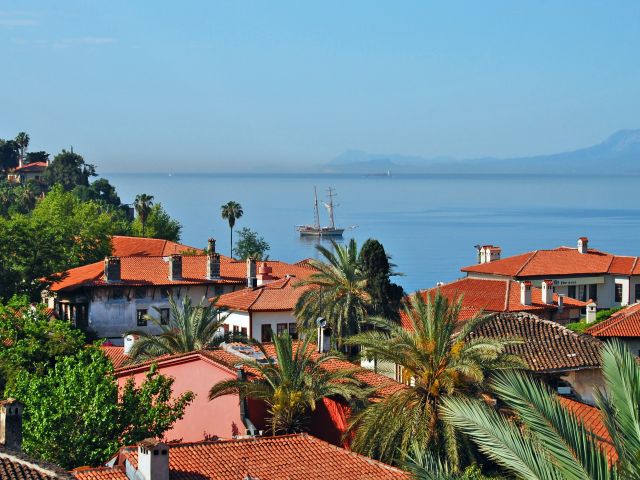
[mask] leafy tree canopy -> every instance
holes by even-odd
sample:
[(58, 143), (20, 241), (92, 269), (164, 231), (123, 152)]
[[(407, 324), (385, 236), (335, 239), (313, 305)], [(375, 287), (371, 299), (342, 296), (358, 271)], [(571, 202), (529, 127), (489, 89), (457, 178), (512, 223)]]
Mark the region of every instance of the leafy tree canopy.
[(394, 265), (389, 262), (389, 256), (387, 255), (383, 246), (380, 242), (374, 239), (368, 239), (363, 245), (359, 254), (359, 261), (363, 274), (367, 280), (365, 288), (371, 298), (371, 305), (372, 309), (371, 314), (381, 316), (390, 319), (399, 320), (400, 305), (404, 295), (402, 287), (390, 281), (390, 276), (397, 275), (393, 270)]
[(246, 227), (245, 227), (237, 232), (238, 237), (233, 252), (237, 259), (245, 260), (250, 257), (254, 258), (257, 260), (265, 260), (269, 257), (266, 253), (270, 250), (270, 246), (266, 240), (256, 232)]
[(182, 227), (179, 221), (172, 219), (164, 209), (161, 203), (157, 203), (152, 205), (150, 209), (144, 225), (144, 236), (143, 233), (143, 224), (139, 216), (131, 223), (131, 231), (134, 236), (143, 236), (155, 238), (159, 238), (172, 241), (179, 241)]
[(82, 156), (72, 151), (67, 151), (63, 149), (53, 160), (45, 171), (44, 176), (46, 182), (52, 186), (58, 184), (66, 191), (72, 190), (77, 186), (89, 186), (89, 178), (96, 175), (95, 165), (86, 164)]
[(23, 448), (26, 453), (60, 465), (68, 469), (86, 465), (98, 465), (114, 454), (121, 445), (134, 443), (148, 437), (159, 437), (182, 417), (185, 409), (195, 396), (189, 391), (175, 399), (171, 399), (173, 379), (158, 374), (152, 366), (144, 383), (137, 388), (131, 378), (121, 391), (121, 402), (118, 401), (118, 384), (112, 373), (113, 368), (110, 362), (97, 347), (89, 347), (72, 356), (65, 357), (43, 376), (24, 371), (19, 374), (12, 389), (8, 393), (25, 404), (23, 422)]
[(38, 151), (36, 152), (28, 152), (25, 157), (25, 164), (27, 164), (39, 162), (47, 162), (49, 159), (49, 153), (48, 153), (44, 151)]
[(0, 169), (4, 172), (10, 169), (17, 167), (19, 163), (19, 147), (17, 143), (13, 140), (9, 140), (7, 141), (0, 139)]
[(37, 374), (42, 374), (48, 369), (54, 366), (57, 361), (66, 356), (75, 354), (84, 346), (85, 340), (82, 332), (72, 327), (69, 322), (59, 320), (47, 314), (42, 303), (32, 307), (25, 296), (14, 296), (5, 304), (0, 304), (0, 345), (4, 345), (0, 352), (0, 390), (4, 390), (6, 382), (11, 382), (19, 372), (25, 371)]

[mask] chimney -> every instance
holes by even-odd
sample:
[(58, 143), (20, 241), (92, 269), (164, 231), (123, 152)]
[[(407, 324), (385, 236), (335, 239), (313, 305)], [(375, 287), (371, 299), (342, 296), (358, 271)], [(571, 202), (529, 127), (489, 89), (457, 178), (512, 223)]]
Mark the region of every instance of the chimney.
[(216, 253), (216, 240), (213, 238), (209, 238), (208, 241), (208, 249), (207, 253), (212, 254), (212, 253)]
[(105, 279), (107, 283), (115, 282), (119, 282), (121, 279), (121, 262), (120, 257), (114, 256), (105, 257), (104, 264), (104, 273)]
[(582, 254), (588, 253), (588, 238), (586, 237), (581, 237), (578, 239), (577, 248), (578, 252)]
[[(501, 250), (501, 248), (496, 246), (488, 246), (487, 249), (487, 253), (485, 253), (485, 256), (486, 262), (491, 262), (495, 261), (500, 260)], [(488, 255), (488, 260), (487, 258)]]
[(532, 299), (531, 295), (532, 291), (532, 285), (530, 281), (520, 281), (521, 290), (520, 301), (522, 305), (527, 305), (527, 306), (532, 304)]
[(143, 480), (169, 480), (169, 448), (167, 444), (153, 438), (148, 438), (138, 443), (138, 468), (137, 475)]
[(563, 311), (564, 307), (564, 299), (565, 295), (563, 294), (558, 294), (558, 312), (559, 312)]
[(129, 334), (124, 337), (124, 342), (123, 353), (128, 356), (135, 343), (138, 337), (137, 336), (132, 334)]
[(542, 281), (541, 287), (542, 293), (542, 302), (549, 305), (554, 303), (553, 286), (553, 281), (548, 279)]
[(178, 254), (171, 254), (169, 260), (169, 280), (173, 281), (182, 279), (182, 255)]
[(22, 415), (23, 405), (15, 399), (10, 398), (0, 402), (0, 444), (10, 450), (21, 451), (22, 437)]
[[(207, 279), (212, 280), (220, 280), (220, 254), (213, 252), (210, 250), (207, 254)], [(215, 247), (215, 239), (214, 241), (214, 249)]]
[(275, 278), (271, 276), (272, 268), (265, 262), (261, 262), (260, 266), (258, 269), (257, 282), (257, 286), (266, 285), (264, 284), (271, 283)]
[(256, 259), (249, 257), (246, 262), (247, 266), (247, 288), (257, 288), (256, 265)]
[(596, 321), (597, 307), (596, 303), (595, 302), (591, 302), (587, 304), (586, 309), (586, 323), (588, 324), (592, 323)]

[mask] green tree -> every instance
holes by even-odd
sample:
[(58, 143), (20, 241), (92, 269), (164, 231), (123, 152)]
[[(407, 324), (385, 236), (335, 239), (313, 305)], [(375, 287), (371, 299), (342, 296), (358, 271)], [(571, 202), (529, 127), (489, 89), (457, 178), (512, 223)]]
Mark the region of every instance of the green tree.
[(119, 207), (121, 206), (121, 201), (114, 186), (112, 186), (106, 178), (99, 178), (93, 182), (88, 186), (77, 186), (73, 191), (76, 195), (84, 201), (91, 200), (101, 203), (106, 206)]
[(49, 158), (49, 153), (48, 153), (44, 151), (37, 151), (35, 152), (28, 152), (25, 157), (25, 163), (28, 164), (39, 162), (44, 162), (44, 163), (48, 162)]
[(164, 209), (161, 203), (156, 203), (150, 208), (144, 224), (144, 229), (146, 235), (143, 232), (143, 224), (140, 216), (132, 223), (131, 228), (133, 235), (137, 236), (146, 236), (179, 242), (182, 226), (179, 221), (172, 219)]
[(14, 140), (18, 147), (19, 151), (19, 157), (20, 161), (24, 162), (26, 153), (30, 140), (30, 138), (28, 134), (24, 132), (19, 132)]
[(336, 356), (327, 355), (314, 359), (309, 344), (309, 338), (295, 347), (287, 331), (274, 338), (276, 358), (271, 358), (261, 344), (257, 345), (267, 360), (266, 364), (251, 360), (243, 363), (259, 373), (255, 380), (242, 379), (224, 380), (212, 386), (209, 396), (210, 400), (229, 394), (238, 394), (243, 398), (252, 398), (264, 401), (268, 408), (269, 421), (273, 434), (286, 434), (306, 431), (309, 426), (309, 416), (315, 409), (318, 402), (327, 397), (341, 398), (349, 402), (357, 402), (367, 398), (370, 393), (353, 375), (355, 371), (347, 370), (330, 371), (322, 366)]
[(62, 186), (65, 191), (73, 190), (76, 186), (89, 186), (89, 178), (96, 175), (95, 166), (86, 164), (82, 156), (71, 151), (67, 151), (63, 149), (58, 155), (56, 155), (44, 173), (44, 179), (48, 185), (52, 186), (57, 184)]
[(245, 260), (251, 257), (257, 260), (266, 260), (269, 256), (265, 253), (270, 250), (270, 246), (266, 240), (256, 232), (246, 227), (245, 227), (238, 231), (238, 238), (233, 252), (238, 259)]
[(222, 218), (228, 220), (229, 225), (230, 229), (230, 255), (233, 256), (233, 229), (235, 225), (236, 220), (242, 217), (243, 213), (242, 206), (238, 203), (234, 201), (230, 201), (221, 207), (221, 214)]
[(357, 416), (352, 426), (355, 432), (353, 448), (360, 453), (390, 463), (397, 463), (403, 452), (407, 452), (413, 441), (419, 441), (438, 458), (447, 460), (454, 470), (459, 466), (459, 446), (453, 428), (440, 417), (438, 409), (443, 399), (455, 395), (474, 395), (482, 390), (486, 372), (524, 366), (519, 359), (505, 353), (505, 347), (516, 340), (502, 339), (471, 338), (470, 334), (489, 317), (476, 316), (460, 326), (458, 319), (462, 300), (450, 303), (446, 297), (439, 293), (426, 301), (420, 294), (415, 294), (403, 310), (412, 328), (406, 329), (394, 322), (379, 318), (370, 320), (378, 329), (361, 333), (348, 339), (348, 344), (361, 345), (365, 358), (375, 358), (401, 367), (403, 381), (409, 386), (370, 406)]
[(7, 141), (0, 139), (0, 170), (5, 172), (18, 166), (19, 162), (19, 148), (15, 141), (11, 140)]
[(0, 391), (4, 391), (6, 383), (12, 381), (19, 372), (25, 371), (41, 375), (54, 366), (59, 359), (76, 353), (83, 348), (85, 341), (83, 333), (71, 326), (69, 322), (60, 320), (48, 315), (42, 303), (32, 307), (25, 296), (11, 298), (6, 304), (0, 304), (0, 345), (4, 345), (0, 352)]
[(157, 335), (144, 331), (129, 332), (139, 336), (131, 350), (129, 355), (133, 362), (142, 361), (162, 355), (216, 348), (229, 337), (219, 332), (228, 316), (217, 306), (215, 301), (194, 305), (190, 297), (185, 295), (180, 305), (176, 303), (173, 297), (169, 297), (170, 311), (169, 323), (165, 326), (158, 317), (147, 315), (146, 319), (161, 328), (161, 333)]
[(111, 363), (97, 347), (90, 347), (82, 350), (74, 356), (65, 357), (43, 376), (22, 371), (18, 376), (9, 394), (25, 404), (23, 423), (23, 450), (30, 455), (58, 464), (67, 469), (85, 465), (97, 466), (113, 455), (122, 444), (131, 444), (148, 437), (159, 436), (183, 416), (185, 407), (194, 399), (190, 391), (171, 401), (173, 379), (159, 375), (152, 368), (142, 386), (136, 388), (133, 379), (129, 379), (121, 393), (122, 401), (118, 402), (118, 388)]
[(140, 194), (135, 197), (134, 203), (134, 207), (138, 216), (138, 218), (141, 224), (142, 237), (145, 237), (145, 231), (146, 223), (150, 213), (153, 202), (154, 197), (152, 195), (144, 194)]
[(389, 258), (380, 242), (373, 239), (368, 239), (363, 245), (360, 251), (359, 260), (364, 277), (367, 279), (366, 290), (370, 296), (372, 309), (371, 314), (384, 317), (388, 319), (399, 320), (399, 315), (401, 304), (404, 294), (402, 287), (390, 281), (390, 276), (397, 275), (393, 270), (394, 265), (389, 262)]
[(325, 260), (309, 260), (310, 265), (317, 270), (306, 279), (299, 281), (296, 285), (301, 286), (308, 285), (314, 287), (304, 292), (300, 297), (295, 308), (295, 314), (298, 321), (298, 325), (301, 330), (316, 329), (316, 319), (321, 316), (326, 318), (328, 326), (331, 329), (335, 347), (342, 348), (344, 338), (359, 332), (367, 318), (368, 312), (371, 308), (371, 298), (367, 290), (367, 284), (358, 259), (358, 250), (356, 241), (352, 238), (346, 247), (332, 241), (333, 251), (320, 245), (316, 247)]
[(505, 417), (481, 402), (458, 398), (447, 399), (443, 406), (443, 416), (459, 430), (470, 437), (486, 455), (520, 479), (581, 479), (605, 480), (614, 479), (636, 480), (640, 478), (638, 463), (640, 456), (640, 367), (632, 354), (619, 343), (605, 344), (602, 350), (602, 368), (606, 390), (597, 392), (596, 401), (618, 457), (614, 466), (610, 465), (597, 437), (585, 427), (584, 422), (563, 406), (556, 394), (545, 385), (519, 372), (503, 372), (492, 381), (492, 386), (499, 399), (516, 415), (517, 420)]

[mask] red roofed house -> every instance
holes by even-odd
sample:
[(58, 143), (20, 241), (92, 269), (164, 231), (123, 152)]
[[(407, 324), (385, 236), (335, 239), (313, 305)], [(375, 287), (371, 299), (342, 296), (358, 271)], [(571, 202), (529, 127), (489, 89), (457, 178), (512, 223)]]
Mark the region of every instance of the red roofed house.
[[(114, 236), (111, 238), (112, 246), (112, 256), (120, 257), (129, 256), (167, 256), (173, 254), (177, 254), (192, 253), (201, 255), (205, 253), (203, 250), (192, 247), (168, 240), (155, 238), (123, 236)], [(215, 239), (208, 240), (215, 251)]]
[(7, 175), (8, 182), (21, 183), (23, 184), (29, 181), (41, 182), (44, 172), (48, 166), (48, 162), (35, 162), (24, 165), (21, 165), (15, 168), (14, 171)]
[(637, 303), (616, 312), (610, 317), (604, 321), (593, 326), (586, 330), (586, 333), (605, 341), (613, 339), (617, 339), (626, 345), (632, 354), (640, 357), (640, 303)]
[[(160, 317), (161, 322), (169, 324), (169, 310), (168, 296), (173, 295), (177, 300), (187, 295), (197, 302), (241, 288), (246, 285), (257, 286), (256, 263), (252, 260), (245, 262), (225, 257), (215, 252), (215, 243), (211, 242), (209, 253), (202, 255), (186, 255), (176, 254), (157, 256), (132, 255), (107, 257), (103, 262), (98, 262), (69, 270), (59, 275), (59, 279), (53, 282), (44, 294), (49, 306), (54, 309), (59, 318), (68, 319), (77, 327), (94, 332), (97, 336), (121, 345), (123, 334), (136, 329), (147, 330), (152, 333), (159, 332), (159, 328), (143, 318), (147, 314), (152, 314)], [(302, 278), (312, 273), (308, 268), (277, 261), (268, 261), (267, 265), (274, 279), (284, 279), (288, 274)]]
[(554, 292), (583, 301), (593, 300), (601, 308), (625, 305), (640, 301), (640, 263), (638, 257), (615, 255), (588, 248), (588, 239), (582, 236), (578, 241), (577, 248), (561, 247), (550, 250), (539, 250), (500, 259), (500, 248), (493, 246), (483, 246), (478, 248), (478, 264), (462, 268), (469, 278), (498, 278), (522, 281), (527, 280), (532, 282), (534, 286), (540, 286), (544, 280), (552, 280)]
[(294, 287), (299, 278), (290, 276), (283, 279), (277, 280), (271, 275), (271, 268), (263, 261), (258, 268), (258, 282), (260, 286), (256, 288), (245, 288), (219, 296), (218, 305), (228, 308), (228, 315), (226, 321), (229, 329), (235, 332), (246, 332), (249, 337), (261, 342), (271, 342), (271, 332), (280, 333), (287, 330), (295, 339), (297, 336), (296, 319), (294, 315), (294, 309), (300, 295), (310, 287)]
[(224, 441), (174, 444), (170, 445), (150, 439), (140, 442), (137, 447), (123, 447), (107, 467), (75, 469), (72, 473), (78, 480), (129, 480), (133, 478), (148, 480), (185, 480), (189, 479), (218, 480), (409, 480), (409, 473), (332, 445), (306, 434), (248, 438)]

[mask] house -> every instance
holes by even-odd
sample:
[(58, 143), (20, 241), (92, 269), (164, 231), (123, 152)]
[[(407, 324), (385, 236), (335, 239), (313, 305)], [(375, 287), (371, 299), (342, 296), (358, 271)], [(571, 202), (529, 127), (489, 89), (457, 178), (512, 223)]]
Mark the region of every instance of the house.
[[(176, 422), (172, 429), (164, 434), (167, 441), (196, 441), (218, 437), (227, 439), (268, 430), (265, 405), (252, 399), (242, 403), (237, 395), (228, 395), (212, 401), (207, 400), (210, 387), (219, 381), (241, 375), (253, 378), (259, 373), (246, 365), (248, 359), (262, 358), (260, 353), (253, 347), (241, 344), (224, 345), (223, 349), (192, 352), (167, 356), (137, 364), (129, 364), (128, 353), (134, 340), (128, 336), (124, 347), (106, 345), (101, 348), (114, 365), (114, 373), (121, 388), (130, 377), (139, 385), (143, 381), (152, 364), (156, 364), (157, 372), (174, 378), (172, 396), (177, 397), (190, 390), (196, 395), (193, 403), (186, 408), (184, 417)], [(349, 443), (344, 437), (351, 413), (349, 407), (339, 399), (325, 398), (317, 407), (311, 420), (311, 433), (317, 437), (336, 445), (345, 446)], [(380, 398), (405, 387), (397, 382), (344, 360), (332, 359), (323, 363), (324, 368), (331, 370), (354, 370), (356, 378), (373, 390), (372, 399)], [(274, 344), (264, 344), (268, 357), (275, 357)], [(322, 355), (316, 351), (314, 357)]]
[(291, 276), (276, 281), (271, 275), (272, 270), (265, 262), (261, 262), (258, 271), (258, 281), (261, 285), (256, 288), (245, 288), (221, 295), (217, 300), (217, 305), (226, 308), (228, 316), (225, 321), (228, 329), (237, 333), (246, 332), (249, 338), (262, 342), (271, 342), (271, 332), (279, 334), (287, 330), (293, 338), (297, 338), (297, 321), (294, 315), (294, 308), (300, 296), (311, 287), (306, 286), (296, 287), (299, 278)]
[[(206, 254), (203, 250), (192, 247), (168, 240), (162, 239), (142, 237), (122, 236), (114, 236), (111, 238), (112, 248), (112, 256), (120, 257), (131, 256), (168, 256), (174, 254)], [(209, 239), (209, 244), (213, 246), (215, 252), (215, 239)]]
[(71, 473), (79, 480), (128, 480), (132, 478), (147, 480), (209, 479), (214, 480), (388, 480), (410, 479), (409, 473), (332, 445), (306, 434), (297, 434), (271, 437), (237, 439), (224, 441), (169, 444), (150, 439), (141, 442), (135, 447), (123, 447), (106, 467), (76, 469)]
[(18, 166), (12, 172), (7, 175), (7, 181), (14, 183), (21, 183), (23, 184), (29, 181), (34, 181), (39, 183), (43, 182), (43, 178), (44, 172), (48, 166), (48, 162), (35, 162)]
[(483, 313), (504, 313), (527, 312), (535, 314), (539, 317), (564, 323), (579, 318), (581, 309), (585, 307), (586, 303), (568, 297), (564, 298), (553, 292), (549, 282), (542, 282), (541, 288), (534, 287), (531, 282), (497, 278), (476, 278), (468, 277), (446, 284), (442, 284), (437, 287), (420, 292), (423, 298), (435, 296), (439, 292), (453, 302), (461, 298), (462, 304), (459, 320), (466, 320)]
[[(147, 314), (155, 315), (162, 324), (169, 324), (169, 296), (179, 299), (187, 295), (195, 302), (205, 301), (209, 297), (223, 294), (247, 286), (254, 288), (258, 286), (258, 277), (255, 260), (239, 261), (215, 253), (215, 243), (211, 243), (207, 254), (191, 255), (176, 254), (157, 256), (132, 255), (128, 256), (111, 256), (102, 261), (72, 269), (57, 275), (57, 279), (42, 293), (49, 307), (53, 308), (59, 318), (67, 319), (80, 329), (92, 331), (98, 338), (104, 338), (121, 345), (123, 334), (133, 330), (145, 330), (151, 333), (159, 333), (160, 327), (144, 319)], [(304, 277), (313, 272), (306, 267), (277, 261), (267, 261), (266, 266), (271, 269), (271, 276), (275, 279), (282, 279), (288, 276)]]
[(627, 346), (633, 355), (640, 356), (640, 303), (636, 303), (614, 313), (611, 317), (587, 329), (586, 333), (601, 340), (606, 341), (614, 339), (618, 340)]
[(23, 405), (14, 399), (0, 400), (0, 479), (25, 480), (69, 480), (74, 478), (58, 466), (32, 458), (22, 453), (22, 421)]
[(586, 302), (590, 300), (596, 302), (599, 308), (608, 308), (630, 304), (640, 301), (640, 263), (637, 257), (616, 255), (589, 248), (587, 237), (581, 237), (577, 243), (577, 247), (560, 247), (549, 250), (538, 250), (500, 259), (501, 251), (499, 247), (488, 245), (478, 247), (478, 264), (462, 268), (469, 278), (511, 279), (518, 281), (530, 281), (535, 287), (541, 287), (544, 281), (551, 281), (554, 292)]

